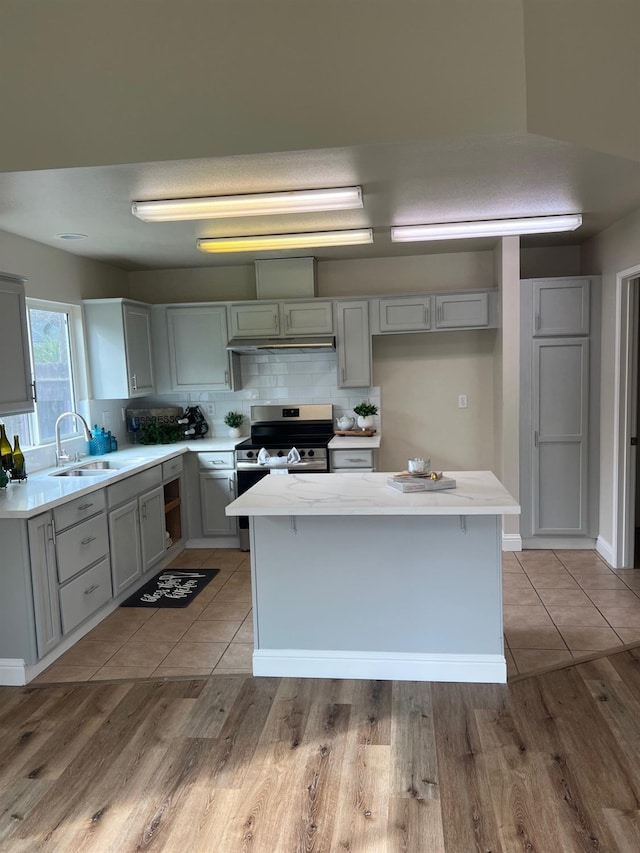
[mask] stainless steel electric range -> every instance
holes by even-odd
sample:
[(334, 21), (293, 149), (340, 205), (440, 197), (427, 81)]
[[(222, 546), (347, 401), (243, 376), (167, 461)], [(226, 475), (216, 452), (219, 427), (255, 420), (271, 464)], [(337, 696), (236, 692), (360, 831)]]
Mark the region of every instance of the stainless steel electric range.
[[(333, 435), (333, 404), (288, 404), (282, 405), (260, 405), (251, 407), (251, 437), (236, 446), (235, 454), (237, 477), (237, 494), (241, 495), (262, 478), (270, 473), (272, 465), (276, 464), (279, 470), (298, 471), (308, 473), (325, 473), (329, 471), (328, 445)], [(241, 517), (239, 521), (240, 550), (249, 550), (248, 519)], [(270, 463), (267, 457), (271, 457), (274, 461)]]

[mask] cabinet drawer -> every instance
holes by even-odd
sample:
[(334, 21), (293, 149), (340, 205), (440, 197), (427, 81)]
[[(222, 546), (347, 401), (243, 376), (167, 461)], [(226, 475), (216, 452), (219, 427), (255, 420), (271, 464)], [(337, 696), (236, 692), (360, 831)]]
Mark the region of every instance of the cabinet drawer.
[(109, 553), (106, 515), (103, 513), (61, 533), (56, 535), (56, 550), (59, 582), (63, 583), (102, 557)]
[(58, 532), (71, 526), (104, 510), (105, 506), (105, 491), (102, 489), (68, 502), (60, 506), (54, 508), (53, 513), (55, 527)]
[(107, 487), (107, 503), (109, 507), (113, 507), (130, 500), (146, 491), (150, 490), (161, 483), (162, 479), (162, 465), (157, 465), (152, 468), (146, 470)]
[(374, 451), (370, 450), (336, 450), (331, 452), (331, 466), (333, 471), (344, 468), (366, 468), (373, 469), (373, 457)]
[(182, 456), (179, 456), (162, 463), (162, 477), (163, 481), (169, 480), (178, 477), (182, 473), (183, 467), (183, 460)]
[(207, 470), (230, 469), (234, 468), (234, 452), (203, 452), (198, 454), (198, 462), (200, 470)]
[(60, 602), (63, 634), (67, 634), (112, 598), (111, 579), (109, 559), (105, 559), (60, 589)]

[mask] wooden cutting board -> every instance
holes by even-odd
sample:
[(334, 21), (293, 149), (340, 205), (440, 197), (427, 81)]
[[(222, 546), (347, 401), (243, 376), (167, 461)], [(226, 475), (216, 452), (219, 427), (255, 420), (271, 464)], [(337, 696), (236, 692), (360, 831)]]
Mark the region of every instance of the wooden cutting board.
[(340, 436), (347, 436), (368, 437), (372, 436), (376, 434), (376, 429), (357, 429), (355, 430), (336, 430), (334, 434)]

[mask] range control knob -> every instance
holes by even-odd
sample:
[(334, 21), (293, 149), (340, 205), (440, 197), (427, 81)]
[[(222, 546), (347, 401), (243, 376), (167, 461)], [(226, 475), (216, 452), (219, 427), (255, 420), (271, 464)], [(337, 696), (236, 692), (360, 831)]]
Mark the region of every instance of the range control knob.
[(253, 458), (254, 454), (254, 452), (250, 450), (246, 453), (247, 458), (249, 459)]
[(307, 455), (310, 457), (313, 457), (315, 455), (315, 451), (312, 449), (310, 450), (309, 450)]
[(303, 449), (299, 451), (300, 455), (301, 459), (302, 458), (306, 455), (306, 451)]
[(279, 450), (277, 454), (279, 458), (280, 457), (283, 457), (285, 455), (284, 452), (285, 451)]

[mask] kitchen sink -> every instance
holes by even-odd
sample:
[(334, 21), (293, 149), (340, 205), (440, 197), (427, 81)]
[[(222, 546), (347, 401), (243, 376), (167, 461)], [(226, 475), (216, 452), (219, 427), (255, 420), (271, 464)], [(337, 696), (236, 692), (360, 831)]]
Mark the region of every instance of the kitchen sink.
[(68, 468), (64, 468), (58, 471), (52, 472), (50, 476), (59, 477), (88, 477), (103, 476), (115, 473), (117, 469), (111, 466), (108, 460), (94, 461), (96, 462), (85, 463), (79, 466)]

